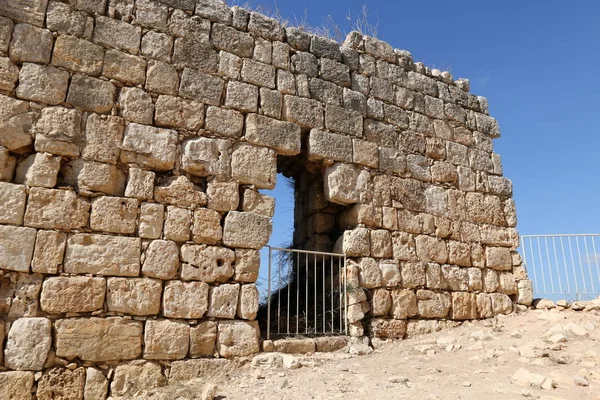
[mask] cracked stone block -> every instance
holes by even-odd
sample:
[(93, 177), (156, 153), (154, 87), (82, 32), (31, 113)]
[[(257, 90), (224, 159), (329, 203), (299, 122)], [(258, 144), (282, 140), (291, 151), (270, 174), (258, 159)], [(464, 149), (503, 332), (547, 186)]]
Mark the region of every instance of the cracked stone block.
[(370, 179), (370, 173), (359, 169), (353, 165), (336, 163), (327, 169), (325, 173), (325, 195), (329, 201), (339, 204), (350, 204), (360, 202), (362, 196), (366, 192)]
[(226, 177), (230, 174), (231, 160), (230, 150), (232, 146), (228, 140), (205, 138), (201, 138), (186, 140), (182, 145), (182, 150), (183, 154), (182, 161), (182, 166), (183, 170), (193, 175), (204, 177), (205, 176), (211, 176)]
[(167, 127), (186, 129), (192, 131), (196, 131), (202, 127), (204, 123), (204, 104), (191, 100), (187, 100), (177, 97), (162, 95), (156, 101), (155, 121), (157, 125)]
[(79, 110), (68, 109), (61, 107), (49, 107), (42, 110), (41, 117), (34, 126), (33, 131), (35, 134), (35, 150), (39, 152), (45, 152), (58, 155), (62, 155), (75, 157), (79, 155), (82, 138), (82, 114)]

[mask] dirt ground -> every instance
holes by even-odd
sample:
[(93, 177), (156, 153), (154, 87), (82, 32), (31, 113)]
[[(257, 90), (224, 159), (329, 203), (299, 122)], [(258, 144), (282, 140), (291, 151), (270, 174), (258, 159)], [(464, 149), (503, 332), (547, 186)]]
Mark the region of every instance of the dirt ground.
[[(599, 311), (583, 312), (551, 310), (533, 310), (492, 320), (467, 323), (459, 327), (402, 341), (375, 343), (375, 350), (369, 355), (355, 356), (343, 351), (296, 358), (302, 366), (296, 369), (281, 367), (252, 367), (251, 363), (233, 373), (215, 380), (218, 399), (432, 399), (531, 399), (600, 400), (600, 315)], [(162, 388), (152, 393), (151, 398), (201, 398), (201, 390), (208, 380), (202, 378), (180, 386)]]

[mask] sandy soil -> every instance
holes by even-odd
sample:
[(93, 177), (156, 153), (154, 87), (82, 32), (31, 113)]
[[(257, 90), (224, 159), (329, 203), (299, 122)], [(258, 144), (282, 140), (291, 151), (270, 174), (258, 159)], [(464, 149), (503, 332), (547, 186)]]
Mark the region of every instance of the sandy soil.
[[(224, 399), (448, 399), (555, 399), (600, 400), (600, 313), (553, 309), (529, 311), (492, 320), (467, 323), (459, 327), (398, 342), (376, 342), (374, 351), (369, 355), (355, 356), (343, 351), (296, 358), (303, 366), (295, 370), (281, 367), (252, 367), (250, 363), (226, 377), (213, 382), (218, 385), (217, 398)], [(153, 394), (152, 398), (201, 398), (201, 389), (206, 382), (197, 381), (185, 385), (163, 388)]]

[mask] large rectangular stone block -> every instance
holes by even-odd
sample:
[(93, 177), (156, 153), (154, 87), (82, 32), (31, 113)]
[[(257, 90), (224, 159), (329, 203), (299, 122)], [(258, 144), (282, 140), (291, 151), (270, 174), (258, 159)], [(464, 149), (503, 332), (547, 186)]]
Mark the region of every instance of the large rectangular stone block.
[(57, 229), (68, 230), (81, 228), (86, 226), (88, 221), (90, 205), (87, 201), (80, 199), (74, 191), (68, 190), (58, 190), (35, 187), (30, 189), (29, 197), (24, 219), (24, 225), (32, 227), (50, 229)]
[(117, 87), (110, 82), (78, 74), (72, 77), (67, 98), (67, 102), (74, 106), (91, 112), (104, 113), (111, 111), (114, 105), (117, 92)]
[(141, 240), (137, 238), (124, 237), (95, 234), (75, 234), (69, 237), (67, 243), (64, 266), (65, 273), (86, 274), (110, 275), (117, 276), (138, 276), (140, 270)]
[(40, 304), (43, 311), (52, 314), (93, 312), (102, 309), (104, 303), (106, 288), (106, 280), (103, 278), (81, 277), (50, 277), (44, 281), (40, 298)]
[(175, 161), (177, 150), (177, 132), (172, 130), (163, 129), (133, 123), (126, 126), (122, 147), (121, 158), (121, 162), (128, 163), (138, 163), (157, 170), (169, 170), (173, 168)]
[(249, 213), (230, 211), (225, 219), (224, 227), (223, 242), (227, 246), (237, 248), (235, 247), (255, 249), (259, 249), (268, 243), (272, 230), (272, 223), (270, 218), (253, 213)]
[(136, 220), (138, 215), (139, 201), (136, 199), (117, 197), (103, 196), (92, 199), (92, 209), (90, 217), (90, 226), (93, 230), (113, 233), (128, 234), (134, 234), (136, 227)]
[(92, 76), (96, 76), (100, 74), (102, 70), (104, 51), (101, 46), (89, 42), (89, 41), (72, 36), (66, 35), (62, 35), (57, 38), (53, 53), (52, 64), (56, 66), (65, 68), (75, 72), (81, 72)]
[(0, 269), (13, 270), (13, 271), (28, 272), (30, 263), (32, 259), (36, 233), (36, 230), (31, 228), (16, 227), (4, 225), (0, 225)]
[(189, 349), (190, 339), (190, 328), (188, 324), (184, 322), (164, 320), (156, 321), (150, 320), (145, 323), (144, 344), (144, 358), (156, 360), (174, 360), (186, 358)]
[(12, 184), (8, 183), (0, 182), (0, 224), (22, 225), (26, 201), (26, 190), (25, 186)]
[(168, 318), (173, 318), (196, 319), (202, 318), (208, 309), (209, 289), (209, 285), (204, 282), (193, 282), (171, 281), (165, 285), (163, 300), (163, 315)]
[[(25, 63), (18, 74), (19, 84), (16, 92), (17, 97), (28, 100), (44, 102), (53, 105), (59, 104), (64, 101), (67, 91), (69, 76), (68, 72), (47, 66), (42, 66), (35, 64)], [(12, 86), (8, 88), (4, 87), (5, 90), (13, 90)], [(0, 82), (0, 86), (3, 86), (2, 82)]]
[(107, 303), (108, 311), (140, 316), (149, 315), (155, 315), (159, 313), (162, 290), (162, 281), (148, 278), (109, 278), (107, 281)]
[(309, 158), (314, 160), (323, 159), (329, 159), (335, 161), (349, 162), (350, 164), (353, 160), (353, 144), (352, 139), (346, 136), (328, 132), (317, 129), (313, 129), (310, 131), (309, 142)]
[(259, 188), (269, 189), (273, 189), (275, 185), (277, 168), (276, 163), (276, 154), (274, 150), (268, 148), (256, 146), (244, 143), (241, 143), (235, 147), (231, 157), (231, 165), (232, 177), (242, 183), (255, 185)]
[(217, 351), (221, 357), (227, 358), (242, 357), (254, 354), (259, 351), (259, 339), (260, 333), (257, 321), (218, 321)]
[(182, 74), (179, 90), (181, 96), (187, 98), (193, 99), (211, 105), (219, 106), (224, 88), (224, 81), (220, 78), (206, 74), (191, 68), (185, 68)]
[(222, 283), (226, 282), (233, 276), (234, 272), (232, 265), (234, 261), (235, 257), (233, 250), (223, 247), (200, 245), (192, 245), (184, 244), (181, 249), (181, 258), (184, 263), (181, 275), (183, 280), (197, 280), (210, 283)]
[(96, 18), (96, 25), (94, 30), (93, 41), (98, 44), (110, 47), (113, 47), (124, 50), (136, 55), (139, 51), (141, 38), (141, 27), (132, 25), (124, 21), (114, 19), (106, 17), (100, 16)]
[(47, 152), (52, 154), (70, 156), (78, 156), (80, 152), (80, 147), (82, 136), (81, 124), (82, 114), (80, 111), (59, 107), (47, 107), (42, 110), (41, 117), (34, 126), (33, 131), (36, 135), (35, 140), (35, 150), (39, 152)]
[(91, 114), (87, 119), (85, 130), (84, 143), (81, 154), (83, 158), (101, 162), (114, 164), (117, 162), (120, 152), (120, 145), (122, 141), (125, 124), (122, 118), (115, 116), (103, 116), (96, 114)]
[(200, 176), (221, 176), (225, 177), (230, 174), (231, 162), (230, 150), (232, 146), (230, 142), (226, 140), (200, 137), (200, 138), (187, 140), (182, 145), (182, 150), (183, 154), (182, 161), (182, 166), (183, 170), (193, 175)]
[(301, 127), (292, 123), (279, 121), (274, 119), (255, 114), (249, 114), (246, 119), (246, 130), (245, 137), (250, 142), (260, 146), (267, 146), (276, 150), (279, 154), (288, 155), (295, 155), (300, 153), (301, 141)]
[(96, 362), (129, 360), (139, 358), (142, 353), (142, 322), (116, 318), (63, 319), (55, 322), (56, 356), (71, 359), (77, 357), (85, 361), (92, 361)]
[(302, 98), (301, 97), (286, 95), (283, 101), (283, 119), (297, 124), (304, 128), (322, 128), (324, 125), (324, 114), (323, 105), (319, 102), (315, 100)]

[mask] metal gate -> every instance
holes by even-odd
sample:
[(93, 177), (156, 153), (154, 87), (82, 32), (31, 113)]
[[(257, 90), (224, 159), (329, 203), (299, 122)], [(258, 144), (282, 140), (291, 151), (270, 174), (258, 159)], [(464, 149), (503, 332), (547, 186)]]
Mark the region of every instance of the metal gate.
[(587, 300), (600, 295), (600, 254), (596, 253), (600, 246), (600, 234), (560, 234), (556, 235), (522, 235), (520, 249), (529, 277), (533, 282), (534, 296), (548, 298), (554, 300), (562, 298), (569, 300)]
[(283, 337), (298, 336), (343, 335), (347, 334), (346, 261), (345, 255), (341, 254), (269, 247), (267, 314), (267, 323), (266, 336), (268, 340), (273, 336)]

